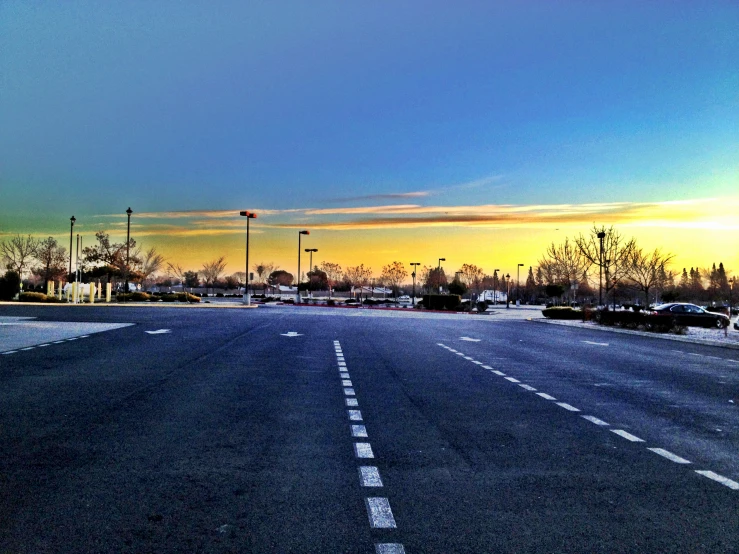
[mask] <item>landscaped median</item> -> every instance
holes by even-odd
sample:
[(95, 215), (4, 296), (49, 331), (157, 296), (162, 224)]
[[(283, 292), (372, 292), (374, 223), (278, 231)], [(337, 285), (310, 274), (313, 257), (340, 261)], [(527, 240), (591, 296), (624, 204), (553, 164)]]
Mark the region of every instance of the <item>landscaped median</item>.
[(685, 334), (686, 326), (677, 325), (674, 316), (623, 310), (616, 311), (604, 310), (597, 310), (588, 308), (582, 309), (576, 309), (569, 307), (551, 307), (542, 310), (543, 315), (548, 319), (587, 321), (593, 321), (601, 325), (620, 327), (625, 329), (640, 330), (663, 333)]

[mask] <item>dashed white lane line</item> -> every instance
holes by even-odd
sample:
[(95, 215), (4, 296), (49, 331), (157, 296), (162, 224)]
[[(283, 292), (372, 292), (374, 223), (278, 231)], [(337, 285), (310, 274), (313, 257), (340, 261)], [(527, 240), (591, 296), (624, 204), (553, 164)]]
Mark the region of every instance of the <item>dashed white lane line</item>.
[(482, 368), (489, 370), (490, 370), (494, 369), (490, 366), (486, 365), (482, 365)]
[(368, 436), (366, 428), (364, 425), (351, 425), (352, 435), (353, 437), (358, 438), (368, 438)]
[(362, 487), (383, 487), (383, 485), (379, 472), (378, 468), (373, 466), (359, 466), (360, 482)]
[(71, 341), (76, 340), (80, 337), (75, 337), (71, 338), (65, 340), (67, 341)]
[(355, 392), (353, 388), (344, 388), (344, 392), (345, 396), (355, 396)]
[(513, 383), (520, 383), (520, 381), (512, 377), (508, 377), (510, 376), (506, 377), (505, 378), (505, 379)]
[(53, 344), (60, 344), (64, 342), (64, 340), (59, 340), (61, 341), (55, 341), (51, 343)]
[(341, 372), (340, 375), (341, 378), (344, 379), (350, 379), (350, 377), (349, 373), (343, 372)]
[(338, 361), (340, 362), (337, 362), (339, 367), (346, 367), (346, 362), (344, 362)]
[(12, 351), (7, 351), (2, 353), (2, 355), (8, 355), (13, 354), (19, 352), (16, 350), (10, 350)]
[(20, 349), (22, 351), (27, 351), (32, 350), (36, 347), (28, 347)]
[(361, 411), (359, 410), (349, 410), (347, 411), (350, 421), (363, 421)]
[(501, 376), (505, 376), (506, 374), (500, 371), (496, 370), (490, 370), (496, 375)]
[(525, 389), (526, 390), (531, 391), (533, 392), (537, 390), (537, 389), (527, 384), (522, 384), (524, 383), (518, 385), (520, 386), (520, 387)]
[(623, 430), (617, 429), (611, 429), (612, 432), (632, 442), (645, 442), (644, 440)]
[(383, 543), (375, 545), (375, 554), (405, 554), (406, 552), (402, 544), (394, 543)]
[(606, 422), (596, 417), (588, 415), (582, 415), (581, 417), (597, 425), (602, 426), (608, 426), (610, 425)]
[(467, 360), (471, 361), (475, 359), (473, 358), (468, 356), (464, 356), (464, 359)]
[(381, 497), (371, 497), (365, 499), (371, 527), (374, 528), (396, 528), (396, 523), (392, 513), (388, 499)]
[(536, 394), (541, 397), (547, 400), (556, 400), (556, 398), (548, 394), (541, 392), (537, 392)]
[(678, 456), (666, 450), (659, 448), (649, 448), (647, 449), (655, 453), (668, 459), (669, 460), (679, 464), (689, 464), (692, 463), (688, 460)]
[(50, 346), (50, 343), (47, 343), (43, 344), (39, 344), (38, 346), (39, 348), (43, 347), (47, 347)]
[(351, 380), (344, 379), (343, 381), (342, 379), (342, 386), (347, 387), (352, 387), (353, 385), (351, 381)]
[(474, 360), (472, 362), (477, 365), (482, 365), (483, 362), (478, 361)]
[(712, 471), (702, 470), (696, 470), (696, 473), (713, 480), (733, 490), (739, 490), (739, 483), (718, 474)]
[(465, 357), (464, 356), (464, 353), (458, 352), (456, 352), (456, 355), (461, 356)]
[(374, 458), (374, 454), (370, 443), (355, 443), (354, 446), (355, 456), (358, 458), (365, 458), (369, 459)]
[(346, 398), (345, 401), (346, 406), (349, 407), (357, 407), (358, 405), (358, 400), (355, 398)]
[(587, 344), (601, 346), (609, 346), (609, 343), (605, 343), (590, 341), (584, 340), (586, 341), (581, 341)]
[(562, 402), (557, 402), (556, 404), (561, 407), (569, 411), (576, 412), (581, 411), (577, 408), (569, 404)]

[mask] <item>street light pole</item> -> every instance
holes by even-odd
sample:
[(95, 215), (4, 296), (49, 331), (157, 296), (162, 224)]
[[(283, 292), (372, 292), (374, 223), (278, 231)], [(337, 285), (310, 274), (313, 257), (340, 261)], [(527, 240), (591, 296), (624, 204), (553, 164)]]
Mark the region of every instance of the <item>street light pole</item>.
[(308, 235), (311, 233), (307, 230), (303, 230), (298, 232), (299, 237), (298, 252), (298, 273), (296, 279), (296, 304), (300, 304), (301, 298), (299, 289), (300, 279), (300, 273), (301, 251), (301, 241), (302, 235)]
[(74, 224), (76, 220), (75, 215), (70, 218), (71, 225), (70, 232), (70, 245), (69, 250), (70, 254), (69, 263), (69, 270), (68, 279), (70, 279), (72, 274), (72, 260), (73, 250), (72, 246), (73, 240), (73, 230)]
[(125, 211), (128, 217), (127, 226), (127, 235), (126, 252), (127, 250), (126, 267), (125, 289), (124, 293), (127, 294), (129, 290), (129, 271), (130, 249), (130, 220), (132, 212), (130, 207)]
[(416, 289), (415, 284), (417, 267), (421, 264), (417, 262), (413, 262), (409, 264), (414, 267), (412, 274), (413, 282), (413, 289), (412, 306), (415, 307), (415, 299)]
[[(304, 251), (309, 253), (309, 273), (313, 271), (312, 257), (313, 253), (318, 251), (318, 249), (314, 248), (311, 249), (304, 249), (306, 250)], [(312, 297), (312, 293), (310, 290), (310, 279), (309, 281), (309, 296)]]
[(602, 285), (603, 263), (603, 241), (606, 235), (607, 234), (603, 231), (596, 234), (600, 242), (599, 269), (599, 306), (602, 306)]
[(517, 266), (517, 306), (520, 306), (520, 267), (521, 267), (525, 265), (522, 263), (518, 263)]
[(439, 258), (438, 260), (437, 273), (437, 277), (439, 284), (439, 293), (440, 295), (442, 291), (441, 278), (440, 280), (441, 272), (441, 261), (446, 261), (446, 259), (444, 258)]
[(496, 268), (493, 273), (494, 277), (493, 287), (494, 297), (494, 305), (498, 304), (497, 303), (497, 288), (499, 279), (497, 275), (497, 272), (501, 270), (497, 268)]
[(510, 288), (510, 274), (506, 274), (505, 276), (506, 284), (506, 307), (508, 310), (509, 306)]
[(240, 211), (240, 216), (246, 217), (246, 263), (245, 286), (245, 290), (243, 300), (244, 305), (250, 305), (251, 296), (248, 292), (249, 276), (249, 220), (253, 218), (257, 218), (257, 214), (252, 212), (244, 211)]

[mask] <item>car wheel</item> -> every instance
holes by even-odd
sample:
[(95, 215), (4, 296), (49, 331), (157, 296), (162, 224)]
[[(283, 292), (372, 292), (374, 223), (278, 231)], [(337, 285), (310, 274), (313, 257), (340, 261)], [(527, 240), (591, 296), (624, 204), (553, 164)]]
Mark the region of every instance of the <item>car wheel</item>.
[(716, 326), (718, 329), (722, 329), (728, 325), (721, 319), (717, 318), (716, 321)]

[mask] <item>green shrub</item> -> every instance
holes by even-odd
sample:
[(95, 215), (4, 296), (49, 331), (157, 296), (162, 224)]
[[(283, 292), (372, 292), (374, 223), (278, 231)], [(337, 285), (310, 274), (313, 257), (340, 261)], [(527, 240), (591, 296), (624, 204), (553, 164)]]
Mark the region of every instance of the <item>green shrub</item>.
[(486, 311), (488, 307), (488, 302), (486, 301), (481, 301), (477, 303), (477, 309), (478, 313), (481, 313)]
[(456, 311), (460, 306), (461, 302), (461, 297), (458, 295), (453, 295), (424, 295), (422, 301), (424, 307), (428, 309), (439, 310), (452, 310)]
[(148, 293), (137, 291), (132, 293), (118, 293), (116, 297), (118, 302), (128, 302), (135, 301), (140, 302), (144, 301), (148, 301), (152, 298)]
[(583, 320), (584, 316), (583, 311), (574, 309), (570, 307), (550, 307), (541, 311), (546, 318), (564, 320)]
[(3, 277), (0, 277), (0, 301), (5, 301), (12, 300), (15, 295), (19, 292), (21, 280), (17, 272), (8, 270)]

